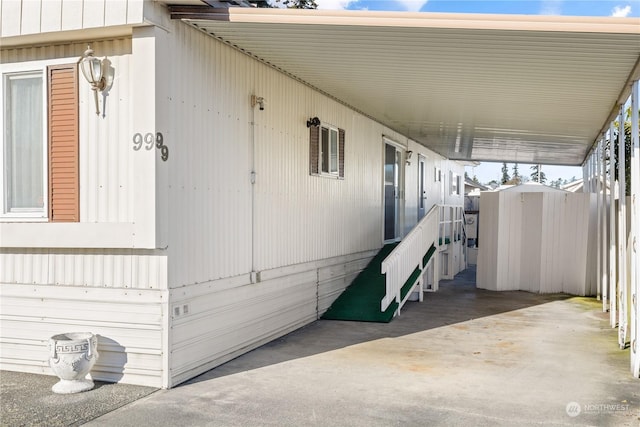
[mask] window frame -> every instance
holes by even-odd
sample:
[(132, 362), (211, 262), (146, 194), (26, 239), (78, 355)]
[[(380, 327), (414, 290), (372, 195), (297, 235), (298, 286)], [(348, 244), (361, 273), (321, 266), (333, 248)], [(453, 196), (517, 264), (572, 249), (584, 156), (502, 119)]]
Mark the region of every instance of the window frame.
[[(309, 174), (312, 176), (341, 180), (345, 180), (345, 159), (346, 131), (340, 127), (326, 123), (320, 123), (316, 126), (308, 126), (310, 130), (309, 137)], [(323, 129), (327, 131), (327, 148), (331, 151), (331, 135), (335, 132), (336, 140), (336, 150), (334, 159), (337, 169), (331, 171), (331, 157), (332, 151), (327, 152), (327, 171), (323, 171), (323, 144), (322, 137)]]
[[(0, 129), (4, 129), (0, 134), (0, 164), (2, 168), (0, 175), (0, 221), (46, 222), (49, 218), (48, 169), (49, 162), (48, 143), (48, 97), (47, 66), (52, 62), (36, 61), (27, 63), (3, 64), (0, 73), (0, 99), (2, 103), (2, 114), (0, 114)], [(42, 155), (43, 205), (42, 209), (18, 212), (9, 212), (7, 208), (8, 203), (5, 176), (7, 169), (5, 165), (6, 135), (5, 118), (7, 111), (7, 82), (11, 75), (26, 75), (38, 73), (42, 81), (42, 145), (43, 151)]]
[(461, 188), (460, 188), (462, 184), (461, 179), (461, 175), (457, 174), (452, 171), (450, 173), (450, 195), (461, 195)]
[[(335, 178), (339, 177), (340, 167), (339, 168), (340, 162), (340, 133), (338, 128), (329, 124), (321, 123), (319, 126), (319, 141), (318, 146), (319, 150), (318, 157), (319, 160), (318, 171), (319, 176), (325, 176)], [(327, 129), (328, 134), (327, 144), (329, 151), (327, 157), (327, 171), (323, 170), (324, 161), (323, 156), (323, 129)], [(335, 172), (331, 170), (332, 157), (331, 144), (331, 139), (332, 133), (335, 133), (336, 150), (335, 157), (336, 160), (335, 165)]]

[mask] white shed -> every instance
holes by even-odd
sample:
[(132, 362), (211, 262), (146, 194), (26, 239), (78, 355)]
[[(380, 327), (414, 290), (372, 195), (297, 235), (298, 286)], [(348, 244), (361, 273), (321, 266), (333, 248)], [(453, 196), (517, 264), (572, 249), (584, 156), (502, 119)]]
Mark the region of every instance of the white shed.
[(584, 193), (571, 193), (534, 183), (529, 183), (499, 191), (481, 193), (480, 240), (477, 273), (477, 286), (484, 289), (497, 290), (521, 290), (544, 293), (563, 292), (578, 295), (595, 295), (596, 271), (588, 260), (594, 256), (596, 225), (595, 195)]

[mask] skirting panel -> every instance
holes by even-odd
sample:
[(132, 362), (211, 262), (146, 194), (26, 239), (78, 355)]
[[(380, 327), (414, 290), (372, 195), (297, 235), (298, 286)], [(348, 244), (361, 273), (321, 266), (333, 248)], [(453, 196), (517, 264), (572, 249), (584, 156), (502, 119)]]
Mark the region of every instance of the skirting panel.
[(362, 253), (260, 272), (255, 283), (250, 283), (250, 276), (241, 276), (242, 281), (237, 278), (198, 284), (171, 290), (171, 350), (170, 354), (171, 386), (174, 386), (268, 342), (316, 320), (351, 282), (375, 254), (375, 250)]
[(2, 284), (0, 291), (1, 305), (0, 324), (0, 369), (50, 375), (54, 375), (48, 364), (49, 353), (47, 347), (48, 339), (55, 334), (70, 332), (91, 332), (98, 335), (98, 348), (99, 358), (91, 373), (93, 379), (114, 382), (119, 382), (157, 387), (163, 387), (163, 320), (166, 316), (166, 291), (58, 286)]

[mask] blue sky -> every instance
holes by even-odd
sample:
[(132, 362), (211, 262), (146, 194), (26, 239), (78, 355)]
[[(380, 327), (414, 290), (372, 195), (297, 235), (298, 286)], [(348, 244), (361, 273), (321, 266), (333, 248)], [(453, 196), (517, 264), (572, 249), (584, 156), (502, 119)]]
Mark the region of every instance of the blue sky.
[[(320, 9), (335, 9), (420, 12), (508, 14), (582, 16), (640, 17), (640, 0), (593, 0), (589, 1), (579, 0), (508, 0), (494, 1), (472, 0), (461, 1), (445, 0), (316, 0)], [(493, 179), (500, 180), (502, 163), (484, 163), (474, 168), (466, 168), (470, 176), (476, 175), (480, 182), (486, 183)], [(577, 167), (543, 166), (543, 170), (548, 180), (565, 179), (569, 180), (573, 177), (582, 178), (582, 169)], [(519, 174), (528, 176), (531, 172), (528, 165), (519, 165)], [(510, 174), (513, 164), (509, 164)], [(640, 27), (640, 19), (637, 20)]]
[(518, 0), (503, 0), (497, 1), (469, 0), (463, 1), (443, 0), (317, 0), (320, 9), (380, 10), (387, 11), (406, 11), (466, 13), (515, 14), (536, 15), (603, 16), (640, 17), (640, 0)]

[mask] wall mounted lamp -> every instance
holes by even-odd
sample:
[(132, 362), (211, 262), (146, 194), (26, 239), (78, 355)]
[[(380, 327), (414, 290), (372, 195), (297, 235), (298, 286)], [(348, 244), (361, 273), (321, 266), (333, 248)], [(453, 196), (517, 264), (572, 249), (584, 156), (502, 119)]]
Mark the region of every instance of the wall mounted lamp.
[(410, 150), (406, 152), (406, 163), (410, 165), (410, 160), (412, 156), (413, 152)]
[(312, 117), (314, 118), (310, 118), (307, 122), (307, 127), (309, 128), (312, 126), (319, 126), (320, 124), (321, 123), (319, 118), (317, 117)]
[(96, 109), (96, 114), (99, 115), (98, 91), (103, 91), (111, 87), (113, 74), (109, 72), (110, 70), (110, 62), (107, 58), (101, 59), (94, 56), (94, 51), (87, 45), (87, 49), (79, 60), (78, 63), (82, 73), (94, 92), (95, 105)]
[(257, 97), (256, 95), (252, 95), (251, 99), (251, 103), (252, 107), (256, 107), (254, 106), (259, 105), (259, 110), (262, 111), (264, 110), (265, 106), (265, 99), (262, 97)]

